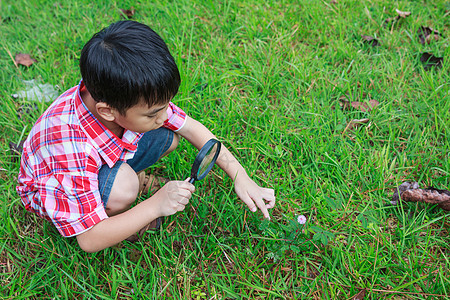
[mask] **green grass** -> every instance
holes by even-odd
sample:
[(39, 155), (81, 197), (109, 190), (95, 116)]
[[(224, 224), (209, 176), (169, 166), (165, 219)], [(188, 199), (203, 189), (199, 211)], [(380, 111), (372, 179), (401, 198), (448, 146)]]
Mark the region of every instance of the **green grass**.
[[(446, 1), (338, 1), (336, 5), (327, 1), (147, 1), (18, 1), (0, 1), (0, 78), (2, 85), (0, 92), (0, 143), (3, 153), (0, 169), (0, 299), (350, 299), (363, 289), (367, 289), (365, 299), (442, 299), (450, 297), (449, 213), (429, 205), (406, 203), (396, 206), (388, 205), (394, 188), (406, 180), (418, 181), (422, 187), (450, 188), (450, 176), (449, 5)], [(188, 209), (169, 218), (158, 234), (149, 233), (139, 244), (122, 243), (113, 248), (90, 255), (81, 251), (74, 239), (65, 239), (48, 223), (25, 211), (14, 188), (19, 165), (9, 150), (9, 142), (19, 143), (49, 103), (38, 103), (36, 110), (19, 119), (17, 111), (28, 100), (14, 100), (10, 95), (25, 88), (23, 81), (32, 79), (58, 86), (60, 93), (79, 82), (78, 59), (82, 46), (95, 32), (120, 18), (118, 8), (136, 8), (133, 19), (148, 24), (165, 39), (178, 64), (183, 80), (176, 103), (212, 130), (238, 157), (251, 176), (260, 184), (276, 190), (277, 204), (270, 223), (263, 221), (260, 213), (252, 214), (234, 194), (232, 181), (218, 168), (199, 185)], [(157, 172), (172, 179), (187, 178), (196, 151), (186, 142), (182, 142), (177, 151), (155, 166)], [(370, 112), (341, 108), (339, 98), (345, 94), (350, 101), (376, 99), (381, 104)], [(442, 68), (425, 71), (418, 58), (423, 51), (445, 58)], [(444, 36), (428, 45), (420, 45), (417, 31), (420, 26), (430, 26)], [(15, 66), (10, 56), (20, 52), (31, 54), (38, 62), (28, 68)], [(392, 26), (383, 26), (384, 20), (396, 16), (395, 8), (413, 13)], [(367, 118), (369, 122), (350, 132), (343, 132), (349, 120)], [(373, 35), (382, 45), (374, 48), (364, 44), (360, 35)], [(303, 229), (293, 221), (301, 213), (309, 219)]]

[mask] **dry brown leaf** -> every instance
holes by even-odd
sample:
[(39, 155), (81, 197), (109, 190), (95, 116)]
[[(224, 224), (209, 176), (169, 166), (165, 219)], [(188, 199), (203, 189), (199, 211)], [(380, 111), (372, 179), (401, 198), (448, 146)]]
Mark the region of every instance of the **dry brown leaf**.
[(23, 144), (25, 140), (21, 140), (18, 145), (12, 142), (9, 142), (9, 146), (11, 154), (11, 158), (10, 156), (12, 162), (15, 162), (19, 160), (22, 154), (23, 148)]
[(368, 110), (368, 105), (366, 103), (357, 101), (353, 101), (355, 102), (351, 102), (350, 105), (354, 108), (362, 111), (365, 112)]
[(355, 119), (350, 121), (347, 125), (343, 132), (344, 134), (346, 131), (350, 131), (357, 128), (359, 125), (364, 124), (369, 122), (369, 119), (365, 118), (363, 119)]
[(368, 105), (366, 102), (362, 102), (356, 101), (350, 103), (353, 108), (360, 110), (364, 112), (369, 112), (377, 106), (379, 105), (379, 101), (375, 100), (372, 99), (368, 101)]
[(424, 68), (425, 70), (429, 70), (430, 68), (435, 67), (437, 68), (442, 67), (444, 57), (437, 57), (435, 56), (431, 53), (425, 52), (424, 54), (423, 52), (420, 58), (420, 61), (424, 64)]
[(350, 107), (350, 103), (348, 99), (347, 100), (347, 95), (344, 95), (339, 98), (339, 100), (340, 104), (343, 110), (345, 110), (349, 108)]
[(366, 289), (362, 289), (364, 290), (361, 290), (358, 294), (353, 297), (353, 300), (363, 300), (365, 296), (366, 292)]
[(135, 12), (135, 11), (134, 7), (129, 8), (131, 9), (120, 9), (121, 15), (125, 18), (126, 16), (129, 20), (130, 19), (134, 16)]
[(396, 11), (400, 17), (405, 18), (411, 15), (411, 12), (404, 12), (397, 9), (396, 10)]
[(36, 62), (36, 60), (32, 58), (31, 57), (29, 54), (18, 53), (15, 57), (15, 63), (18, 65), (23, 65), (27, 67), (31, 66), (32, 64)]
[(379, 41), (375, 38), (371, 36), (363, 35), (361, 36), (364, 42), (372, 46), (373, 47), (380, 46), (380, 45)]
[(418, 33), (419, 41), (421, 44), (430, 44), (430, 43), (432, 40), (433, 39), (437, 41), (442, 35), (437, 31), (430, 27), (426, 27), (422, 26), (418, 29)]
[(386, 19), (383, 23), (383, 25), (384, 27), (391, 26), (391, 24), (394, 24), (401, 18), (398, 16), (395, 17)]
[[(345, 94), (347, 95), (343, 95), (338, 99), (343, 110), (345, 110), (351, 107), (360, 110), (364, 112), (369, 112), (379, 105), (379, 103), (377, 100), (371, 99), (370, 100), (366, 102), (362, 102), (356, 101), (350, 102), (348, 99), (348, 93)], [(371, 96), (364, 93), (363, 92), (362, 98), (369, 97)]]
[[(32, 114), (36, 112), (40, 110), (39, 109), (37, 103), (28, 104), (25, 104), (20, 106), (17, 111), (17, 115), (19, 119), (21, 119), (25, 116), (34, 115)], [(12, 97), (17, 96), (18, 98), (18, 95), (17, 94), (13, 94)]]
[(404, 12), (397, 9), (396, 10), (396, 11), (398, 15), (395, 17), (389, 18), (384, 21), (383, 24), (384, 27), (389, 26), (396, 24), (399, 20), (403, 18), (403, 19), (411, 15), (411, 12)]

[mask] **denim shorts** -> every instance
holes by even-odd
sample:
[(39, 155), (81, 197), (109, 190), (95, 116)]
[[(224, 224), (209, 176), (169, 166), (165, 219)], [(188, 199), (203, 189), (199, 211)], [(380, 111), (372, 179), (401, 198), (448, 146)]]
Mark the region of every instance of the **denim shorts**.
[[(128, 163), (134, 171), (139, 172), (149, 167), (158, 161), (161, 156), (167, 151), (173, 142), (174, 132), (165, 128), (160, 128), (145, 133), (139, 141), (138, 144), (137, 150), (133, 158), (125, 162)], [(100, 169), (98, 175), (99, 189), (104, 206), (106, 206), (115, 178), (120, 167), (124, 162), (119, 160), (111, 169), (106, 163)]]

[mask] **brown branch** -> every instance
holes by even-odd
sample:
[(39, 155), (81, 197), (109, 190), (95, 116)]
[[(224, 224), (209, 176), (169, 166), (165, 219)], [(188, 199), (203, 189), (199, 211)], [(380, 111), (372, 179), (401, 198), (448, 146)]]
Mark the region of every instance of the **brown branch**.
[(420, 189), (418, 182), (405, 182), (396, 188), (393, 194), (391, 204), (396, 205), (400, 199), (406, 202), (422, 202), (432, 204), (437, 204), (440, 208), (445, 210), (450, 211), (450, 191), (446, 190), (442, 190), (431, 187), (424, 189)]
[(433, 204), (438, 204), (438, 207), (448, 211), (450, 210), (450, 193), (444, 190), (430, 189), (415, 189), (411, 190), (407, 190), (401, 194), (402, 201), (411, 202), (421, 202)]

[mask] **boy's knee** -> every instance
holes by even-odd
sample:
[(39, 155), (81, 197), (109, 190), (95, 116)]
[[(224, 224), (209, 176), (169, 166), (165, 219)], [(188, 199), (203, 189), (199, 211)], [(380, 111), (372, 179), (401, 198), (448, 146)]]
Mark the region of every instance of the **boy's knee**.
[(139, 191), (139, 183), (137, 175), (133, 169), (127, 164), (123, 163), (120, 167), (117, 174), (112, 187), (108, 201), (106, 206), (106, 210), (109, 215), (114, 215), (122, 212), (128, 209), (131, 205), (136, 199)]

